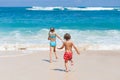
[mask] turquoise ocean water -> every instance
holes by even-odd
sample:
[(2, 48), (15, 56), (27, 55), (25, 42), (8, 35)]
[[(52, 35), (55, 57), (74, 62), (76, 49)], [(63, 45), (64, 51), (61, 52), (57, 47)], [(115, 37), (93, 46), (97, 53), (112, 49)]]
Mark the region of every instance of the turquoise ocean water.
[[(0, 44), (1, 46), (5, 44), (34, 44), (45, 45), (49, 45), (49, 41), (47, 40), (48, 32), (50, 27), (54, 27), (56, 30), (57, 34), (61, 36), (62, 38), (65, 33), (70, 33), (72, 37), (72, 41), (73, 41), (79, 46), (84, 45), (88, 45), (92, 46), (91, 49), (116, 49), (120, 49), (120, 9), (119, 7), (115, 8), (111, 7), (110, 8), (100, 7), (0, 7)], [(61, 45), (61, 43), (58, 39), (57, 41), (58, 42), (57, 44)]]

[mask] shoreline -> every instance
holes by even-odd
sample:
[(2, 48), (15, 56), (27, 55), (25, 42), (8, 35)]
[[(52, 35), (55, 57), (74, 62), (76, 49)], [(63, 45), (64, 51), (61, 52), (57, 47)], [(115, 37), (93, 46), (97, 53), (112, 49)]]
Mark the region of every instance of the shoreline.
[[(16, 44), (18, 45), (14, 44), (8, 44), (6, 45), (0, 45), (0, 51), (11, 51), (24, 50), (35, 50), (33, 51), (38, 50), (43, 50), (41, 51), (49, 50), (49, 44), (45, 45), (41, 44), (43, 45), (39, 44)], [(79, 44), (77, 45), (78, 49), (79, 49), (83, 51), (89, 50), (93, 51), (91, 50), (96, 51), (96, 50), (99, 51), (107, 51), (111, 50), (115, 51), (118, 50), (116, 51), (120, 50), (120, 46), (118, 45), (112, 45), (108, 47), (107, 46), (99, 45), (95, 44), (97, 45), (93, 44), (95, 45), (91, 44), (80, 44), (82, 45)], [(58, 44), (57, 47), (60, 47), (61, 45), (62, 44)]]
[[(34, 54), (38, 54), (41, 55), (41, 53), (47, 53), (49, 56), (49, 49), (47, 50), (20, 50), (8, 51), (10, 50), (6, 51), (0, 51), (0, 58), (3, 57), (16, 57), (28, 55)], [(82, 50), (80, 51), (81, 55), (82, 56), (120, 56), (120, 50)], [(57, 50), (57, 53), (59, 53), (63, 54), (64, 53), (64, 49), (62, 50)], [(73, 49), (73, 54), (77, 55), (75, 51)]]

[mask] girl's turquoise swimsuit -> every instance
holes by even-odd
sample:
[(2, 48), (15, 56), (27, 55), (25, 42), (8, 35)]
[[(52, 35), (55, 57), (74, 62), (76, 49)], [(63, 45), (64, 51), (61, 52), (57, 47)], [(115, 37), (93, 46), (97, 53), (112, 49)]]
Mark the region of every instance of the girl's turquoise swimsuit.
[(50, 44), (51, 47), (55, 47), (56, 45), (56, 41), (51, 41)]
[[(56, 41), (50, 41), (50, 45), (51, 47), (55, 47), (56, 45)], [(50, 38), (56, 38), (56, 35), (50, 35)]]

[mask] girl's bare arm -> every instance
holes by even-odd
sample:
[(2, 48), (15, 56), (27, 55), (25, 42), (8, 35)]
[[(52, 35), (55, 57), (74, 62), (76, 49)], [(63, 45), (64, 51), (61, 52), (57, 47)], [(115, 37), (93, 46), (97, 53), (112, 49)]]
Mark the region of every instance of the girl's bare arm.
[(57, 37), (63, 42), (62, 38), (56, 34)]
[(50, 31), (48, 34), (48, 40), (50, 40)]

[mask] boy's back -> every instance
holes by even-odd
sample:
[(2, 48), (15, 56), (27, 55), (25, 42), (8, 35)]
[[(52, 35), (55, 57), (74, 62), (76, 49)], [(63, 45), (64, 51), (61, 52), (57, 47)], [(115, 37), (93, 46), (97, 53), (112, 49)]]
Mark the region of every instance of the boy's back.
[(66, 33), (64, 36), (65, 41), (66, 40), (61, 47), (62, 48), (57, 48), (59, 49), (63, 49), (65, 46), (65, 52), (71, 52), (72, 54), (72, 47), (75, 49), (78, 54), (80, 54), (80, 53), (72, 41), (70, 40), (71, 38), (70, 34)]
[(72, 48), (73, 44), (70, 40), (66, 41), (64, 43), (65, 48), (65, 52), (72, 52)]

